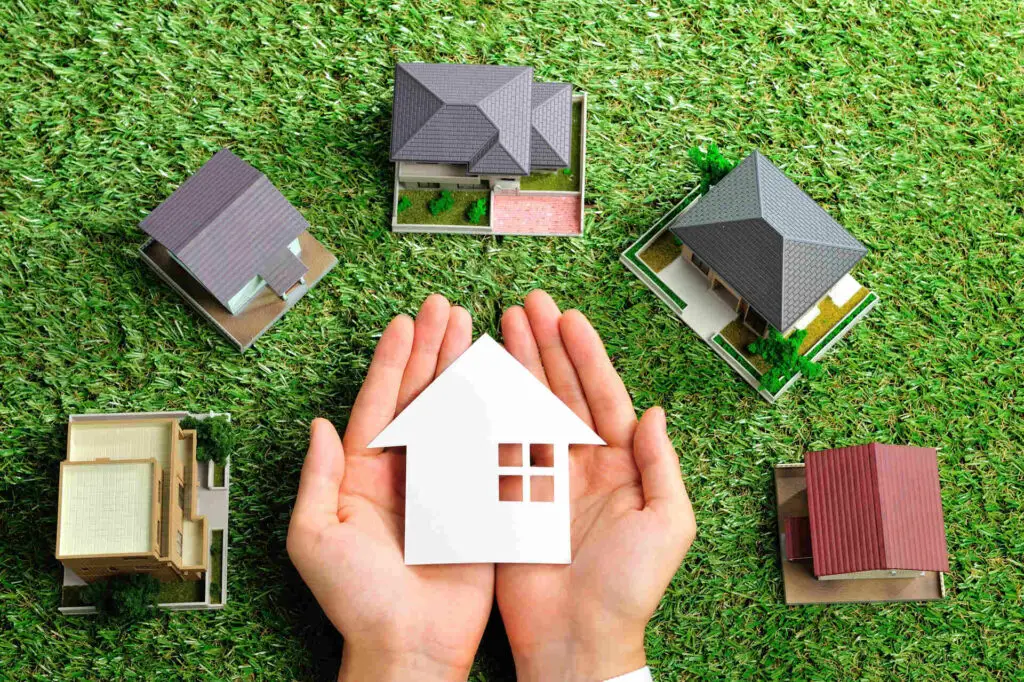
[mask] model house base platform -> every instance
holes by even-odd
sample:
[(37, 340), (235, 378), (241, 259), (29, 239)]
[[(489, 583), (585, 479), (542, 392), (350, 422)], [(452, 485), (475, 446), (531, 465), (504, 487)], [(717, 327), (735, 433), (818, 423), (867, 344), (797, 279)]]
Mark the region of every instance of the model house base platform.
[(194, 309), (211, 323), (240, 351), (246, 351), (268, 329), (289, 310), (337, 264), (337, 258), (306, 231), (297, 238), (301, 247), (301, 261), (308, 269), (304, 281), (297, 283), (287, 294), (284, 300), (268, 287), (263, 288), (239, 313), (233, 314), (220, 303), (175, 260), (164, 246), (151, 239), (139, 249), (142, 260), (163, 280), (178, 292)]

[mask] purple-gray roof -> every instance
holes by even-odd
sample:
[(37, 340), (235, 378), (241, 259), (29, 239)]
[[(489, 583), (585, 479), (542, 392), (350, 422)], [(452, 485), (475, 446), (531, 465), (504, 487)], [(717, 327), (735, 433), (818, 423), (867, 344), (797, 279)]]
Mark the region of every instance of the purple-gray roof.
[(470, 174), (527, 175), (535, 168), (554, 169), (568, 166), (571, 152), (571, 85), (556, 83), (533, 83), (533, 68), (527, 67), (445, 64), (400, 63), (396, 66), (392, 126), (391, 161), (464, 164)]
[(227, 308), (229, 300), (257, 275), (262, 276), (277, 294), (282, 295), (306, 274), (307, 268), (288, 248), (290, 243), (308, 229), (308, 223), (263, 174), (225, 148), (215, 155), (140, 223), (140, 228), (169, 250), (220, 303)]
[(699, 201), (672, 221), (671, 230), (763, 317), (779, 330), (786, 330), (839, 281), (866, 254), (867, 249), (766, 158), (756, 150), (708, 191)]

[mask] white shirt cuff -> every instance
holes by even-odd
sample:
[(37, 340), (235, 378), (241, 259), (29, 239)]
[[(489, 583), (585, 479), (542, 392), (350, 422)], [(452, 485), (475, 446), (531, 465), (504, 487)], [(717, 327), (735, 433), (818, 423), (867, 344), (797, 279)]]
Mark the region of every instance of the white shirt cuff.
[(645, 667), (607, 680), (604, 682), (653, 682), (653, 680), (649, 667)]

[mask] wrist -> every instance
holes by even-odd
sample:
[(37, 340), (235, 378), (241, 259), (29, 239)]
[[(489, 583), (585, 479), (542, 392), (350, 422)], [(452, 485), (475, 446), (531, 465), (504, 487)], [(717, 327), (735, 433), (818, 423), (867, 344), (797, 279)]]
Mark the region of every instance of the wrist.
[(551, 640), (538, 648), (528, 652), (513, 652), (518, 682), (531, 682), (545, 680), (565, 680), (575, 682), (599, 682), (643, 668), (646, 664), (646, 656), (643, 644), (643, 635), (630, 636), (621, 632), (599, 639), (586, 639), (576, 638), (560, 642)]
[(346, 643), (343, 648), (341, 665), (338, 677), (339, 682), (395, 682), (413, 680), (428, 682), (465, 682), (468, 678), (472, 661), (465, 664), (443, 661), (420, 652), (400, 652), (383, 649), (363, 648)]

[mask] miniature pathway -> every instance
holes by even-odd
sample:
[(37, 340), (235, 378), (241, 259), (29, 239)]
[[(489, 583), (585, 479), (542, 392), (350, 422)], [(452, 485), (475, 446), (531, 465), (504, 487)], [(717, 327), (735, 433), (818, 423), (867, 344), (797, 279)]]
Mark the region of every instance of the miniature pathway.
[(737, 313), (712, 290), (708, 286), (708, 279), (695, 267), (681, 257), (679, 257), (657, 273), (658, 277), (676, 293), (687, 304), (680, 317), (688, 325), (703, 339), (707, 340), (737, 317)]
[(199, 462), (199, 467), (197, 471), (199, 483), (197, 490), (198, 495), (197, 504), (197, 513), (207, 518), (208, 527), (211, 531), (217, 529), (226, 529), (228, 522), (228, 489), (213, 489), (206, 487), (206, 468), (210, 464), (206, 462)]
[(513, 195), (494, 194), (493, 201), (492, 229), (495, 234), (577, 235), (581, 232), (580, 211), (580, 199), (578, 195), (563, 196)]

